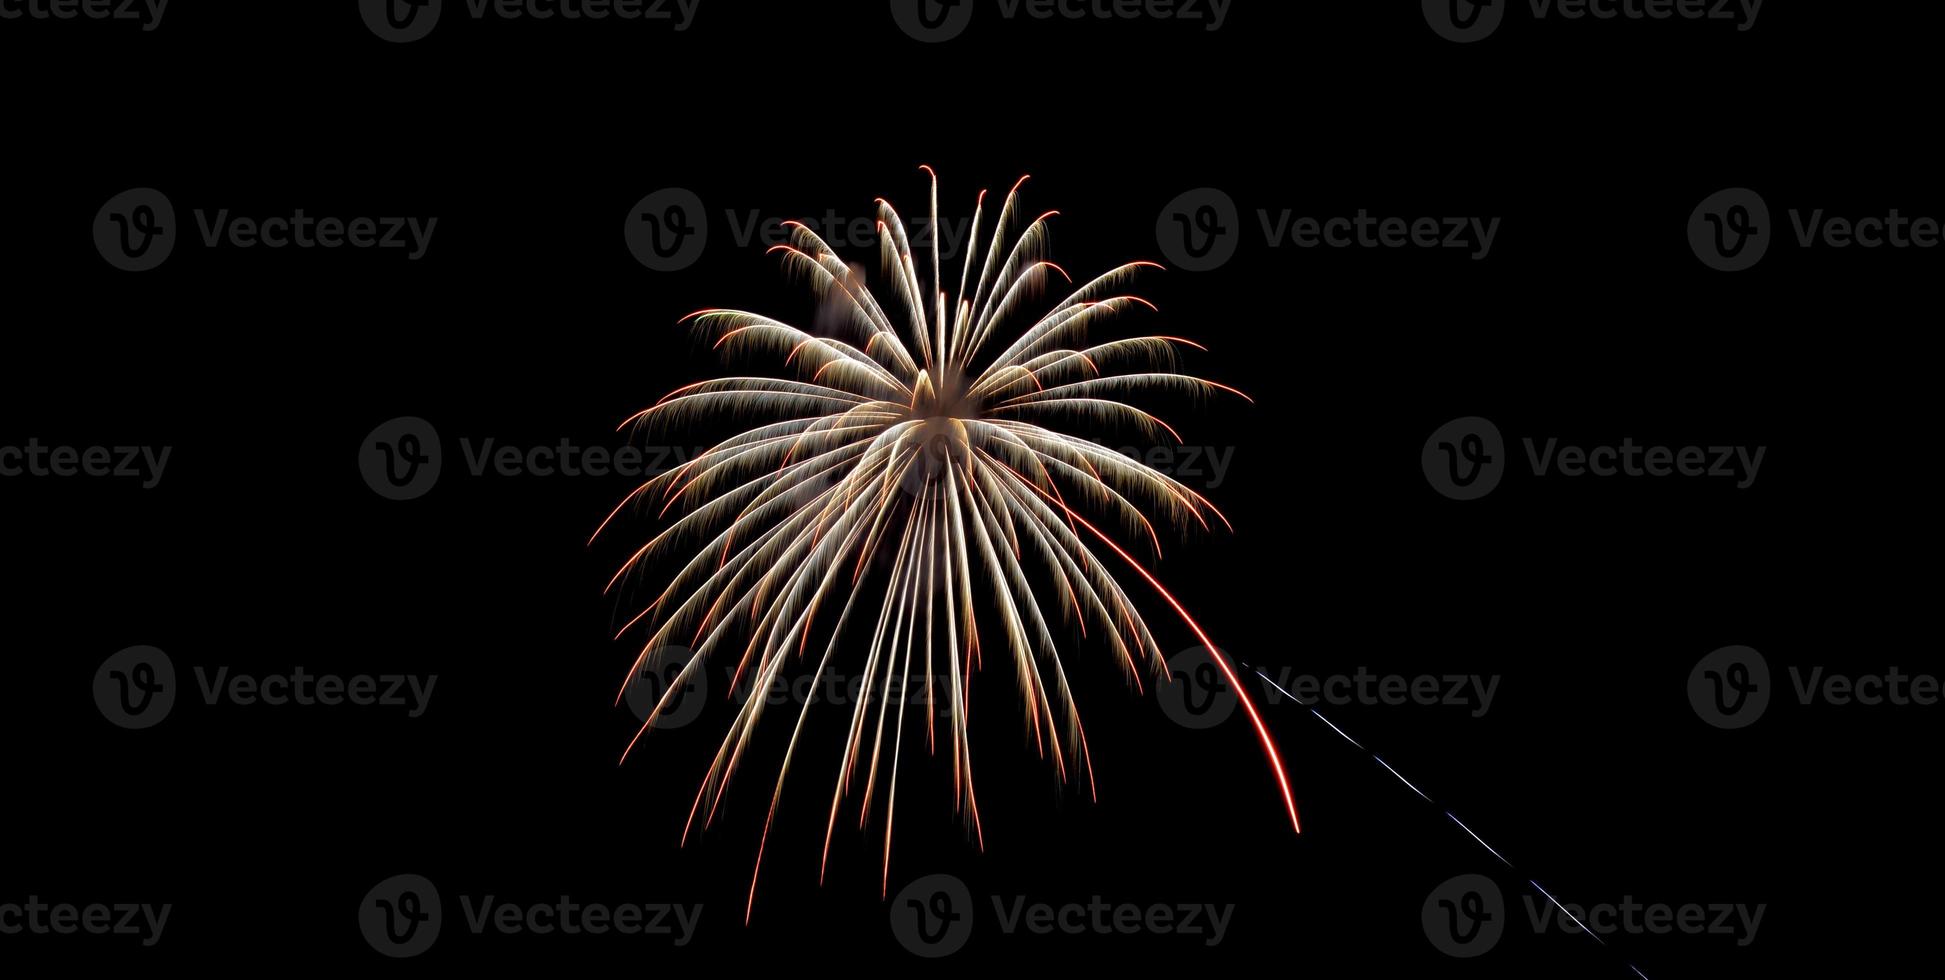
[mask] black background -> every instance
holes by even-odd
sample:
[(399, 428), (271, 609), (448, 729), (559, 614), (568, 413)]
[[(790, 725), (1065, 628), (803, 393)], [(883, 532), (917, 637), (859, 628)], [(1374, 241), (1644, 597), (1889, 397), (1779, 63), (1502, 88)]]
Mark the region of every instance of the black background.
[[(1462, 47), (1435, 36), (1415, 3), (1312, 5), (1241, 0), (1220, 32), (1172, 22), (978, 20), (962, 39), (924, 46), (901, 35), (881, 3), (704, 3), (695, 26), (471, 21), (458, 3), (425, 41), (384, 44), (346, 3), (176, 5), (153, 34), (122, 24), (0, 21), (0, 74), (8, 94), (4, 244), (9, 326), (0, 443), (174, 446), (164, 481), (5, 479), (7, 847), (0, 899), (175, 903), (164, 940), (0, 936), (0, 956), (272, 968), (307, 964), (407, 971), (479, 963), (651, 969), (908, 968), (877, 889), (879, 833), (838, 830), (829, 881), (817, 886), (818, 845), (839, 732), (796, 764), (749, 927), (741, 910), (783, 721), (740, 775), (716, 829), (678, 849), (683, 817), (729, 714), (725, 705), (615, 764), (635, 726), (609, 702), (635, 648), (608, 640), (616, 606), (600, 588), (652, 519), (590, 549), (586, 535), (633, 484), (621, 478), (469, 476), (457, 443), (621, 445), (615, 423), (719, 365), (676, 321), (691, 309), (726, 304), (808, 321), (812, 305), (757, 245), (737, 248), (721, 213), (867, 216), (877, 195), (918, 214), (934, 165), (949, 215), (1028, 172), (1027, 206), (1058, 209), (1053, 257), (1079, 276), (1157, 253), (1155, 217), (1182, 190), (1225, 189), (1251, 229), (1223, 269), (1149, 276), (1153, 327), (1209, 346), (1190, 366), (1256, 397), (1170, 416), (1190, 444), (1235, 447), (1234, 468), (1210, 495), (1237, 529), (1171, 543), (1159, 573), (1235, 656), (1274, 670), (1501, 675), (1494, 708), (1349, 707), (1332, 715), (1564, 901), (1767, 904), (1753, 945), (1723, 937), (1531, 935), (1516, 879), (1447, 820), (1290, 703), (1267, 707), (1306, 821), (1293, 836), (1245, 726), (1190, 732), (1126, 689), (1098, 646), (1072, 651), (1102, 798), (1061, 787), (1022, 737), (1006, 669), (989, 660), (977, 723), (985, 852), (966, 841), (933, 765), (907, 768), (890, 879), (955, 873), (979, 896), (1237, 905), (1227, 938), (1003, 935), (988, 918), (949, 971), (1028, 959), (1118, 970), (1214, 963), (1319, 972), (1680, 977), (1929, 958), (1939, 856), (1928, 815), (1934, 709), (1786, 704), (1785, 664), (1852, 673), (1932, 669), (1913, 628), (1929, 563), (1930, 349), (1935, 252), (1800, 250), (1785, 236), (1756, 270), (1727, 276), (1698, 263), (1683, 235), (1695, 203), (1726, 186), (1758, 188), (1773, 208), (1938, 215), (1928, 21), (1894, 5), (1768, 5), (1751, 32), (1715, 23), (1534, 22), (1522, 4), (1491, 40)], [(1488, 499), (1458, 504), (1428, 488), (1417, 457), (1434, 428), (1468, 414), (1543, 440), (1768, 446), (1758, 482), (1508, 478)], [(89, 222), (109, 196), (139, 185), (165, 190), (187, 230), (192, 211), (438, 216), (429, 254), (206, 248), (189, 236), (155, 272), (117, 272), (94, 251)], [(704, 902), (701, 932), (686, 949), (642, 937), (470, 936), (458, 927), (457, 894), (521, 901)], [(244, 672), (437, 673), (430, 710), (205, 706), (188, 696), (192, 664)], [(1503, 216), (1493, 254), (1265, 247), (1256, 211)], [(446, 933), (422, 959), (385, 961), (358, 935), (356, 905), (373, 883), (405, 871), (430, 877), (447, 897)], [(1426, 942), (1419, 906), (1440, 881), (1495, 873), (1512, 905), (1506, 940), (1482, 959), (1454, 961)], [(710, 207), (712, 242), (694, 268), (664, 275), (637, 264), (619, 234), (631, 204), (658, 187), (688, 187)], [(101, 660), (137, 643), (169, 652), (186, 695), (162, 726), (132, 733), (106, 723), (89, 696)], [(1697, 719), (1684, 688), (1700, 656), (1737, 642), (1765, 653), (1779, 699), (1753, 728), (1720, 732)], [(392, 503), (364, 486), (355, 457), (375, 425), (413, 414), (445, 437), (446, 474), (424, 499)], [(1146, 610), (1166, 649), (1195, 643), (1156, 603)]]

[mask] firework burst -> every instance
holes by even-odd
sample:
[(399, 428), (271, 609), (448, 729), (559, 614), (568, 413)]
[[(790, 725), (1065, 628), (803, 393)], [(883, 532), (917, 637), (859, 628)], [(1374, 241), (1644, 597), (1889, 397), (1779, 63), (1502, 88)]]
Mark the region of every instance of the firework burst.
[[(882, 796), (886, 884), (900, 754), (908, 730), (951, 764), (955, 807), (983, 841), (968, 729), (973, 677), (988, 654), (1010, 660), (1034, 745), (1061, 777), (1093, 785), (1091, 758), (1054, 627), (1098, 638), (1138, 690), (1144, 675), (1167, 677), (1163, 650), (1114, 572), (1125, 567), (1155, 591), (1210, 653), (1244, 706), (1295, 828), (1298, 814), (1278, 751), (1232, 664), (1116, 533), (1159, 558), (1158, 520), (1172, 525), (1227, 522), (1201, 494), (1154, 468), (1061, 429), (1063, 424), (1133, 426), (1153, 438), (1181, 441), (1166, 423), (1122, 399), (1147, 393), (1239, 395), (1239, 391), (1172, 370), (1183, 339), (1144, 335), (1087, 345), (1088, 332), (1152, 303), (1119, 290), (1152, 262), (1132, 262), (1080, 284), (1045, 257), (1050, 212), (1023, 223), (1016, 182), (1000, 209), (982, 260), (975, 263), (986, 200), (982, 192), (952, 297), (938, 242), (938, 183), (932, 173), (928, 281), (901, 218), (888, 202), (878, 200), (879, 259), (891, 291), (884, 305), (811, 228), (791, 222), (789, 242), (771, 249), (824, 303), (815, 334), (756, 313), (711, 308), (685, 317), (728, 355), (779, 358), (788, 377), (728, 377), (687, 385), (622, 424), (675, 427), (732, 417), (751, 427), (634, 490), (598, 529), (632, 506), (679, 516), (622, 564), (609, 589), (660, 555), (687, 556), (664, 589), (621, 630), (649, 632), (621, 693), (659, 653), (683, 642), (695, 650), (628, 746), (630, 751), (707, 660), (735, 656), (731, 690), (771, 690), (791, 662), (814, 663), (811, 691), (836, 669), (862, 678), (829, 806), (822, 867), (846, 799), (857, 795), (861, 828)], [(769, 701), (744, 697), (696, 795), (683, 836), (712, 820)], [(767, 841), (813, 698), (801, 705), (772, 792), (762, 838)], [(861, 660), (839, 643), (846, 636), (865, 637)], [(748, 899), (752, 906), (764, 849), (759, 843)], [(1066, 295), (1035, 317), (1054, 290)]]

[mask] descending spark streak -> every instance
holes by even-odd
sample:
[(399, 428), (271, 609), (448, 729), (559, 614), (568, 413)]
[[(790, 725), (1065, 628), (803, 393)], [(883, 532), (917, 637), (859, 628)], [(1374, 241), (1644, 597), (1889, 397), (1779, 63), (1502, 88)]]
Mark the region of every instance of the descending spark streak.
[(1529, 880), (1528, 883), (1542, 894), (1552, 904), (1570, 919), (1577, 926), (1598, 942), (1605, 946), (1605, 941), (1589, 929), (1563, 905), (1535, 881)]
[[(1301, 706), (1346, 741), (1364, 752), (1419, 797), (1436, 807), (1440, 806), (1380, 757), (1359, 743), (1316, 709), (1313, 702), (1307, 703), (1287, 690), (1260, 669), (1244, 664), (1245, 668), (1253, 672), (1272, 688)], [(1528, 879), (1527, 883), (1571, 921), (1583, 932), (1602, 946), (1609, 945), (1600, 936), (1592, 931), (1536, 881)], [(1472, 830), (1453, 813), (1440, 807), (1444, 815), (1509, 869), (1515, 868), (1514, 864)], [(1625, 965), (1643, 980), (1648, 980), (1645, 974), (1632, 964)]]
[[(745, 909), (749, 918), (771, 830), (820, 680), (853, 668), (860, 683), (837, 765), (820, 869), (822, 880), (839, 814), (855, 793), (860, 827), (883, 815), (881, 891), (888, 885), (896, 791), (907, 724), (924, 726), (924, 756), (951, 761), (954, 808), (984, 846), (968, 736), (973, 675), (990, 651), (1012, 667), (1031, 742), (1059, 779), (1094, 786), (1093, 762), (1055, 627), (1104, 643), (1129, 681), (1143, 691), (1142, 673), (1166, 671), (1161, 645), (1097, 550), (1103, 546), (1128, 564), (1206, 647), (1215, 649), (1204, 629), (1114, 533), (1162, 550), (1156, 523), (1207, 527), (1221, 512), (1190, 488), (1147, 464), (1063, 431), (1061, 423), (1130, 427), (1179, 440), (1169, 423), (1123, 399), (1144, 394), (1248, 397), (1233, 388), (1173, 371), (1178, 354), (1201, 345), (1171, 336), (1127, 337), (1088, 346), (1089, 330), (1154, 304), (1119, 289), (1153, 262), (1133, 261), (1081, 283), (1045, 255), (1051, 210), (1027, 220), (1017, 205), (1023, 178), (1006, 195), (990, 234), (982, 237), (983, 192), (960, 268), (948, 269), (940, 250), (937, 176), (931, 174), (929, 234), (914, 237), (889, 201), (876, 202), (881, 272), (891, 286), (885, 305), (810, 227), (793, 221), (770, 255), (812, 287), (824, 310), (816, 334), (760, 314), (710, 307), (684, 317), (727, 357), (772, 357), (789, 377), (724, 377), (683, 386), (622, 423), (624, 428), (759, 418), (760, 423), (634, 489), (594, 531), (596, 540), (630, 507), (677, 515), (615, 571), (611, 590), (678, 548), (687, 559), (618, 634), (646, 633), (617, 703), (674, 642), (687, 641), (694, 654), (649, 709), (625, 757), (716, 653), (732, 658), (731, 694), (745, 693), (696, 793), (688, 825), (711, 826), (770, 699), (761, 696), (793, 660), (816, 664), (770, 793)], [(1246, 695), (1243, 702), (1291, 821), (1299, 828), (1291, 782), (1266, 724)], [(838, 643), (855, 615), (863, 652), (845, 669)], [(1051, 288), (1066, 293), (1041, 315), (1029, 312)], [(813, 631), (830, 632), (822, 656), (808, 658)], [(906, 695), (921, 687), (927, 704), (907, 716)], [(1217, 657), (1233, 687), (1242, 688), (1230, 664)]]

